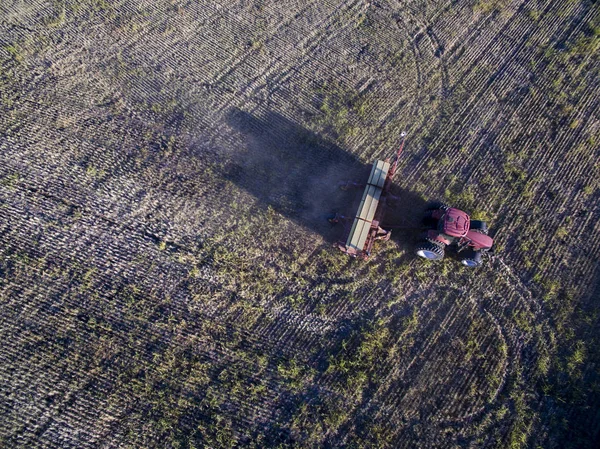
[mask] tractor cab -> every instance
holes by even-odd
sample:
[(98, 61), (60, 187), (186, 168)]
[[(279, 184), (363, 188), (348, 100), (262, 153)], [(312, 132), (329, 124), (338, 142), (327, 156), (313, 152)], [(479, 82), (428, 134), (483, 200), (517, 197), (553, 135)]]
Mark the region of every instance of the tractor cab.
[(470, 227), (470, 218), (468, 214), (456, 208), (448, 208), (441, 207), (431, 211), (429, 211), (429, 216), (435, 225), (431, 227), (432, 231), (436, 233), (438, 239), (442, 242), (447, 245), (465, 237), (469, 231)]

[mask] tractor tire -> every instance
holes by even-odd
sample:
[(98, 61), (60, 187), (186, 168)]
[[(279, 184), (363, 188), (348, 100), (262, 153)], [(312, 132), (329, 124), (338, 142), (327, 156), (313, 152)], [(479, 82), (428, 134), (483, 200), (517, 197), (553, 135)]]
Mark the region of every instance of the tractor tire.
[(430, 242), (424, 242), (419, 245), (415, 251), (416, 255), (422, 258), (430, 260), (439, 260), (443, 259), (445, 251), (443, 246)]
[(464, 267), (474, 268), (482, 264), (482, 258), (481, 251), (470, 250), (466, 250), (461, 258), (461, 262)]
[(437, 229), (439, 221), (431, 216), (431, 212), (428, 213), (426, 212), (422, 220), (422, 226), (424, 229), (431, 230)]
[(426, 205), (426, 212), (429, 212), (440, 209), (445, 210), (449, 208), (450, 206), (445, 203), (437, 201), (433, 202), (431, 202)]
[(470, 229), (481, 233), (487, 235), (488, 233), (488, 229), (487, 224), (485, 221), (475, 220), (471, 220), (470, 223)]

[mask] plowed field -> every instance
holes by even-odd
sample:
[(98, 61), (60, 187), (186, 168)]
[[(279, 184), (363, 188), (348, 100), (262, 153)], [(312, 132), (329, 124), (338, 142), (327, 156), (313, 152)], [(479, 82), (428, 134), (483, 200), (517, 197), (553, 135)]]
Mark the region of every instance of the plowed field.
[[(0, 448), (596, 448), (600, 440), (600, 38), (600, 6), (593, 0), (406, 0), (220, 0), (1, 0), (0, 5)], [(414, 257), (416, 232), (398, 228), (390, 241), (377, 243), (370, 261), (352, 260), (332, 247), (343, 231), (326, 220), (328, 213), (345, 211), (360, 192), (338, 190), (340, 180), (363, 181), (373, 160), (393, 156), (403, 130), (409, 133), (393, 192), (399, 197), (389, 217), (397, 223), (415, 225), (427, 201), (440, 199), (488, 221), (496, 249), (477, 270), (465, 270), (454, 256), (433, 264)]]

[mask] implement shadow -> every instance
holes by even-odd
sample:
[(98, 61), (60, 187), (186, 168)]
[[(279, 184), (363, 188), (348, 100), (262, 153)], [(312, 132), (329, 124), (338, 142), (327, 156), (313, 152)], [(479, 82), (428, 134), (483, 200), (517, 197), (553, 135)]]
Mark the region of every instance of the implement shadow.
[[(346, 181), (365, 183), (371, 170), (371, 164), (365, 164), (338, 146), (275, 112), (269, 112), (260, 118), (235, 108), (228, 114), (227, 123), (245, 137), (245, 148), (238, 156), (234, 165), (227, 175), (229, 179), (250, 193), (264, 205), (268, 206), (304, 227), (320, 235), (327, 241), (332, 243), (345, 238), (344, 227), (340, 225), (332, 226), (327, 219), (333, 212), (354, 217), (362, 192), (362, 188), (343, 191), (338, 186)], [(391, 202), (386, 221), (401, 226), (419, 226), (424, 202), (419, 195), (393, 185), (392, 193), (397, 199)]]
[(336, 145), (323, 139), (315, 133), (274, 112), (269, 112), (260, 118), (235, 108), (228, 114), (227, 123), (244, 137), (245, 145), (227, 176), (232, 181), (250, 193), (262, 203), (310, 230), (324, 237), (326, 241), (332, 242), (339, 238), (339, 229), (329, 223), (327, 218), (331, 213), (342, 212), (339, 208), (352, 201), (354, 193), (341, 191), (338, 187), (339, 183), (349, 179), (360, 179), (366, 167), (359, 160)]

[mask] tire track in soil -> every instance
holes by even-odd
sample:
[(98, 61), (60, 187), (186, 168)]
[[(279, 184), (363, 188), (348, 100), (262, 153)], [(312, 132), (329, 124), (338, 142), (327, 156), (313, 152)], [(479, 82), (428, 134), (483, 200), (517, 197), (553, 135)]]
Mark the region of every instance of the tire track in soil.
[[(323, 322), (322, 324), (321, 320), (319, 320), (319, 323), (315, 324), (314, 323), (311, 327), (313, 330), (318, 327), (322, 327)], [(118, 226), (122, 224), (118, 223), (117, 223), (113, 220), (109, 220), (111, 225)], [(56, 197), (49, 198), (57, 201), (61, 201), (61, 199)], [(130, 231), (131, 230), (134, 228), (130, 227)], [(102, 217), (103, 219), (106, 217)], [(295, 326), (290, 326), (293, 327)]]
[(467, 421), (469, 422), (481, 415), (487, 410), (493, 406), (506, 384), (507, 378), (509, 374), (509, 366), (513, 364), (517, 357), (518, 352), (515, 345), (510, 346), (506, 336), (507, 332), (496, 317), (480, 303), (475, 300), (470, 292), (464, 289), (458, 289), (462, 294), (468, 298), (469, 302), (483, 315), (487, 316), (494, 326), (499, 340), (503, 346), (507, 347), (508, 351), (507, 355), (502, 364), (501, 370), (501, 378), (499, 384), (494, 391), (490, 398), (481, 406), (477, 409), (469, 413), (458, 418), (452, 419), (442, 422), (442, 425), (450, 426), (463, 423)]
[[(456, 86), (464, 83), (467, 75), (473, 72), (474, 68), (481, 64), (482, 54), (488, 55), (496, 53), (496, 49), (492, 50), (490, 46), (498, 44), (500, 40), (496, 37), (492, 38), (490, 43), (485, 46), (471, 58), (473, 62), (468, 66), (462, 77), (455, 81)], [(467, 104), (455, 114), (460, 118), (467, 116), (467, 110), (473, 110), (472, 104)], [(477, 93), (477, 94), (473, 96), (475, 102), (480, 101), (482, 92), (478, 91), (476, 83), (470, 83), (470, 89)], [(496, 36), (505, 34), (504, 30), (513, 25), (509, 19), (503, 26)], [(452, 127), (444, 134), (452, 134), (457, 135), (460, 131), (456, 127)], [(510, 67), (512, 64), (512, 58), (505, 58), (503, 64), (504, 67)], [(443, 141), (445, 137), (440, 134), (437, 141)], [(513, 19), (517, 16), (517, 12), (510, 17)], [(452, 52), (457, 54), (461, 47)], [(478, 82), (482, 83), (484, 78), (480, 77), (481, 81)], [(475, 36), (470, 36), (471, 39), (475, 39)], [(482, 28), (478, 28), (476, 30), (478, 31)], [(475, 46), (471, 46), (472, 48), (476, 48)]]
[[(409, 396), (400, 397), (398, 389), (391, 398), (389, 388), (384, 386), (393, 378), (400, 382), (405, 378), (412, 379), (419, 376), (416, 371), (421, 372), (425, 369), (429, 371), (444, 372), (443, 366), (438, 368), (427, 366), (429, 360), (439, 360), (443, 363), (446, 341), (452, 341), (462, 335), (462, 339), (467, 337), (463, 335), (466, 330), (458, 321), (463, 312), (464, 303), (470, 303), (472, 307), (471, 313), (477, 313), (482, 317), (490, 320), (497, 336), (492, 338), (493, 332), (479, 337), (478, 344), (484, 353), (495, 348), (490, 345), (499, 341), (508, 345), (504, 330), (499, 321), (481, 304), (476, 301), (468, 291), (456, 289), (456, 293), (466, 298), (463, 302), (451, 307), (439, 325), (434, 322), (435, 313), (428, 312), (427, 316), (431, 317), (430, 325), (422, 322), (420, 334), (432, 334), (410, 351), (416, 354), (402, 370), (403, 374), (399, 374), (400, 365), (394, 370), (391, 361), (383, 365), (379, 371), (390, 373), (381, 382), (381, 386), (369, 401), (361, 405), (359, 413), (363, 416), (375, 415), (381, 419), (385, 415), (387, 420), (398, 423), (402, 422), (405, 418), (400, 419), (400, 415), (405, 416), (408, 403), (401, 407), (397, 401), (406, 401)], [(501, 370), (501, 381), (487, 401), (477, 409), (471, 410), (459, 401), (454, 406), (446, 410), (446, 418), (437, 423), (442, 428), (436, 433), (441, 434), (443, 429), (466, 421), (470, 421), (481, 415), (493, 405), (505, 384), (508, 373), (508, 368), (517, 352), (510, 344), (510, 351), (499, 367), (494, 367)], [(486, 376), (487, 371), (475, 377), (475, 372), (465, 377), (462, 386), (453, 383), (435, 387), (429, 397), (463, 397), (461, 393), (472, 388), (474, 381), (478, 386), (478, 390), (482, 390), (482, 376)], [(415, 411), (420, 409), (420, 400), (416, 398), (408, 409)], [(450, 415), (461, 412), (462, 416), (451, 418)], [(427, 308), (425, 304), (419, 304), (419, 309)], [(431, 326), (435, 326), (438, 330), (426, 330)], [(454, 331), (448, 334), (449, 329)]]
[[(413, 11), (409, 8), (404, 9), (404, 4), (395, 1), (394, 5), (376, 5), (381, 9), (389, 12), (393, 19), (396, 28), (400, 29), (404, 28), (413, 49), (413, 59), (417, 62), (418, 78), (417, 84), (420, 88), (418, 99), (412, 102), (412, 109), (409, 114), (402, 113), (397, 115), (405, 115), (409, 117), (414, 117), (419, 105), (428, 104), (428, 100), (423, 103), (425, 96), (425, 80), (433, 77), (433, 69), (440, 73), (440, 88), (428, 90), (428, 91), (441, 93), (441, 100), (436, 110), (441, 110), (447, 100), (449, 86), (444, 54), (441, 50), (441, 43), (433, 31), (434, 24), (441, 16), (442, 12), (452, 7), (452, 2), (448, 2), (427, 20), (423, 22), (416, 18), (415, 14), (402, 14), (397, 12), (398, 8), (403, 11)], [(376, 133), (379, 137), (369, 140), (367, 135), (362, 140), (350, 141), (354, 147), (369, 148), (382, 146), (382, 140), (391, 138), (398, 139), (397, 132), (390, 122), (389, 117), (401, 107), (406, 100), (402, 95), (397, 101), (392, 94), (389, 102), (393, 105), (388, 107), (383, 113), (384, 118), (381, 122)], [(433, 57), (437, 58), (436, 69), (423, 68), (422, 63), (425, 59), (416, 41), (422, 38), (425, 30), (431, 43)], [(410, 124), (410, 129), (421, 129), (431, 116), (439, 115), (433, 111), (421, 119), (418, 123), (414, 122)], [(410, 28), (406, 22), (405, 17), (416, 23), (418, 27), (418, 33), (414, 36), (410, 36)], [(391, 145), (395, 146), (396, 142)]]
[(517, 287), (512, 290), (516, 293), (529, 305), (534, 309), (536, 317), (542, 313), (542, 308), (539, 302), (535, 298), (539, 296), (534, 294), (525, 284), (520, 277), (516, 275), (510, 267), (504, 262), (502, 258), (496, 255), (492, 255), (488, 258), (502, 267), (503, 276), (508, 286), (512, 285)]
[[(491, 89), (501, 90), (506, 87), (498, 83), (497, 74), (503, 74), (504, 83), (512, 82), (511, 67), (519, 67), (515, 60), (527, 46), (530, 42), (530, 38), (532, 26), (518, 26), (512, 22), (518, 20), (522, 22), (526, 21), (522, 13), (525, 3), (523, 2), (507, 23), (502, 27), (496, 36), (511, 36), (511, 40), (519, 42), (512, 45), (508, 57), (502, 57), (502, 64), (491, 64), (498, 68), (491, 78), (485, 79), (487, 75), (483, 73), (469, 83), (472, 92), (471, 99), (461, 110), (457, 111), (455, 115), (460, 118), (460, 122), (451, 127), (444, 133), (440, 133), (433, 145), (446, 141), (452, 141), (457, 140), (457, 136), (466, 135), (464, 129), (477, 114), (476, 104), (482, 101), (481, 99), (486, 98)], [(481, 64), (481, 54), (490, 55), (492, 59), (497, 55), (504, 55), (498, 48), (502, 43), (501, 38), (494, 38), (489, 44), (483, 47), (479, 53), (472, 57), (472, 63), (461, 77), (455, 82), (458, 86), (466, 83), (468, 74), (472, 73), (474, 68)], [(553, 5), (549, 4), (544, 12), (544, 17), (548, 17)], [(510, 30), (516, 27), (520, 31), (516, 33)], [(560, 22), (553, 27), (560, 30)], [(456, 158), (456, 148), (451, 154)]]
[[(417, 111), (423, 97), (423, 78), (421, 64), (422, 55), (416, 42), (417, 36), (410, 36), (410, 30), (403, 17), (402, 16), (395, 21), (399, 29), (407, 35), (411, 43), (411, 51), (412, 51), (415, 64), (416, 76), (416, 86), (417, 92), (414, 98), (415, 98), (410, 108), (409, 114), (412, 116), (416, 116)], [(383, 115), (385, 120), (393, 111), (396, 106), (396, 104), (390, 108), (389, 112)], [(400, 24), (402, 21), (402, 27)]]
[[(322, 319), (320, 319), (316, 322), (310, 317), (303, 317), (302, 321), (298, 324), (298, 318), (294, 317), (290, 318), (289, 314), (278, 314), (279, 322), (275, 329), (269, 329), (258, 334), (254, 330), (242, 331), (245, 335), (246, 342), (254, 342), (250, 346), (265, 346), (265, 341), (273, 342), (280, 352), (284, 349), (283, 353), (290, 357), (298, 358), (305, 350), (300, 348), (315, 347), (315, 338), (307, 340), (300, 335), (308, 333), (313, 334), (320, 334), (324, 331)], [(205, 318), (211, 320), (216, 318), (206, 310), (202, 314), (208, 313)], [(274, 335), (274, 330), (279, 329), (279, 335)], [(180, 301), (185, 301), (185, 297), (180, 297)], [(108, 272), (104, 268), (101, 272)], [(181, 290), (177, 286), (175, 290)], [(108, 223), (110, 225), (116, 225), (113, 223)], [(73, 308), (77, 304), (73, 303)], [(180, 286), (182, 281), (179, 281)], [(234, 317), (233, 322), (236, 322)]]
[[(452, 427), (466, 423), (470, 424), (475, 420), (480, 420), (493, 409), (501, 407), (495, 403), (506, 385), (507, 378), (516, 360), (520, 358), (524, 343), (524, 337), (509, 321), (504, 324), (480, 302), (476, 301), (472, 294), (462, 289), (455, 290), (466, 298), (479, 313), (491, 321), (497, 335), (497, 339), (507, 347), (508, 351), (500, 369), (501, 377), (499, 384), (492, 393), (490, 398), (483, 404), (474, 409), (470, 410), (457, 402), (454, 409), (449, 409), (447, 417), (438, 423), (441, 427), (440, 434), (443, 428)], [(520, 289), (514, 289), (518, 300), (520, 299), (529, 304), (528, 308), (540, 309), (539, 304), (533, 299), (535, 295), (531, 292), (504, 262), (500, 258), (500, 263), (509, 276), (505, 281), (507, 285), (519, 284)], [(371, 410), (378, 410), (377, 415), (381, 417), (389, 409), (376, 396), (389, 396), (381, 389), (366, 403), (361, 406), (361, 414), (368, 416)], [(440, 335), (439, 331), (428, 338), (425, 349), (419, 351), (420, 355), (415, 356), (404, 371), (409, 370), (411, 366), (419, 360), (427, 350), (433, 350), (432, 355), (423, 358), (429, 360), (433, 358), (435, 354), (440, 354), (441, 348), (434, 348)], [(460, 397), (469, 389), (472, 382), (480, 382), (475, 378), (467, 378), (461, 389), (454, 393), (446, 392), (446, 396)], [(398, 416), (405, 407), (395, 407), (391, 417), (395, 422), (400, 422)], [(509, 306), (506, 302), (506, 296), (500, 296), (498, 305), (501, 310)], [(438, 328), (448, 329), (446, 323), (454, 321), (451, 315), (446, 315), (444, 322)], [(486, 336), (483, 341), (479, 341), (483, 348), (488, 348), (492, 341)], [(452, 418), (449, 416), (462, 410), (467, 412), (461, 416)], [(496, 295), (493, 290), (483, 296)], [(542, 341), (547, 344), (548, 340), (543, 337)], [(477, 436), (470, 435), (468, 439), (473, 439)], [(389, 379), (394, 376), (390, 374), (385, 378)], [(482, 385), (478, 384), (478, 389), (481, 390)], [(443, 392), (439, 387), (437, 393)], [(381, 371), (386, 371), (384, 366)], [(505, 317), (501, 313), (499, 317)], [(382, 381), (382, 385), (387, 382)]]
[[(416, 94), (412, 95), (412, 99), (407, 117), (420, 117), (419, 110), (429, 101), (424, 101), (431, 91), (425, 92), (426, 85), (425, 76), (429, 81), (433, 76), (433, 70), (423, 68), (423, 62), (426, 60), (418, 44), (426, 35), (432, 50), (432, 56), (437, 59), (436, 70), (440, 77), (440, 85), (437, 90), (442, 97), (436, 111), (441, 111), (444, 107), (449, 89), (449, 80), (445, 60), (440, 42), (433, 30), (431, 20), (435, 20), (441, 13), (434, 15), (429, 22), (422, 22), (401, 3), (396, 1), (388, 6), (377, 5), (382, 9), (389, 11), (393, 18), (395, 24), (400, 32), (408, 37), (415, 66), (416, 76), (415, 82)], [(390, 119), (405, 102), (404, 92), (397, 92), (401, 95), (392, 95), (390, 104), (381, 114), (382, 118), (374, 133), (376, 135), (385, 135), (392, 136), (396, 134), (391, 127)], [(370, 141), (366, 135), (362, 141), (352, 141), (353, 146), (365, 148), (364, 152), (373, 147), (381, 147), (381, 142), (377, 139)], [(418, 123), (410, 123), (407, 128), (409, 135), (422, 127), (423, 123), (428, 122), (425, 117)], [(415, 35), (411, 35), (411, 29), (407, 22), (405, 16), (418, 26), (418, 31)], [(445, 10), (453, 3), (448, 1), (441, 10)], [(427, 116), (438, 115), (435, 111), (431, 111)]]
[[(294, 59), (286, 59), (282, 58), (271, 64), (258, 74), (253, 77), (241, 91), (237, 91), (235, 96), (231, 97), (228, 101), (223, 102), (217, 107), (217, 112), (224, 114), (235, 105), (242, 110), (251, 98), (252, 102), (256, 103), (254, 99), (258, 97), (258, 92), (268, 86), (266, 96), (270, 97), (282, 84), (296, 76), (303, 76), (306, 82), (311, 83), (313, 79), (308, 75), (302, 74), (300, 70), (306, 65), (313, 63), (327, 67), (327, 63), (318, 59), (312, 59), (311, 54), (326, 41), (331, 40), (349, 24), (335, 28), (332, 32), (326, 33), (340, 12), (336, 10), (322, 22), (321, 27), (315, 27), (313, 31), (296, 46), (302, 49), (301, 54)], [(356, 6), (349, 1), (345, 2), (349, 11)], [(363, 6), (355, 15), (361, 14), (365, 8), (360, 0), (357, 4)], [(336, 79), (346, 78), (338, 73)], [(262, 109), (261, 105), (252, 110)], [(293, 119), (290, 115), (288, 118)]]
[[(470, 104), (470, 112), (465, 112), (468, 110), (464, 108), (463, 112), (456, 114), (461, 118), (459, 122), (454, 123), (454, 126), (449, 126), (445, 136), (441, 133), (432, 145), (433, 146), (445, 140), (450, 141), (457, 138), (462, 135), (469, 135), (465, 128), (471, 126), (474, 120), (480, 123), (485, 123), (485, 121), (477, 115), (481, 113), (474, 106), (474, 104)], [(457, 151), (454, 147), (448, 148), (445, 145), (441, 150), (446, 154), (454, 161), (457, 156)], [(476, 98), (475, 102), (482, 101), (479, 99), (483, 98), (483, 92), (480, 92), (472, 97)], [(487, 111), (487, 118), (489, 119), (493, 117), (493, 111)], [(420, 167), (416, 167), (415, 172), (419, 171)], [(473, 90), (477, 90), (474, 86)]]

